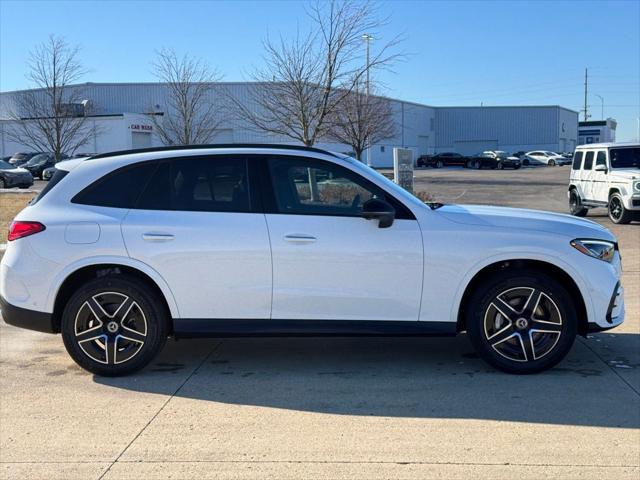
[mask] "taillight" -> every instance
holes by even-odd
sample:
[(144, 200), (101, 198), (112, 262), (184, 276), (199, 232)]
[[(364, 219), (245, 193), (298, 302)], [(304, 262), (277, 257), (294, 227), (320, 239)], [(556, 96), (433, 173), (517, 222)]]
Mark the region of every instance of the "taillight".
[(39, 222), (23, 221), (15, 221), (11, 223), (9, 228), (8, 241), (11, 241), (38, 233), (45, 230), (45, 226)]

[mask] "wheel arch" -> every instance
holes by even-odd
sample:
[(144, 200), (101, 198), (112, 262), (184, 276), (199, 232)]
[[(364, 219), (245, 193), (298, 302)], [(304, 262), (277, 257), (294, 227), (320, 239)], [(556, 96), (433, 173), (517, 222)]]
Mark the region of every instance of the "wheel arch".
[[(102, 261), (77, 266), (71, 269), (63, 275), (61, 281), (56, 282), (59, 286), (50, 296), (52, 316), (52, 324), (55, 332), (59, 333), (62, 313), (67, 302), (77, 287), (88, 280), (110, 274), (131, 276), (143, 282), (151, 288), (162, 301), (170, 319), (179, 317), (178, 308), (172, 293), (168, 286), (159, 275), (149, 268), (142, 267), (119, 261)], [(171, 321), (168, 326), (171, 333), (173, 329)]]
[(607, 199), (608, 198), (609, 198), (615, 193), (622, 195), (622, 194), (619, 188), (617, 187), (610, 187), (608, 191)]
[(493, 275), (499, 272), (507, 270), (535, 270), (548, 275), (559, 281), (568, 291), (574, 303), (578, 320), (578, 333), (582, 335), (586, 334), (588, 330), (588, 317), (587, 306), (583, 295), (578, 285), (569, 273), (555, 264), (540, 260), (526, 259), (515, 259), (511, 260), (503, 260), (492, 263), (479, 270), (466, 285), (459, 306), (457, 314), (457, 331), (460, 332), (466, 330), (466, 320), (471, 298), (476, 288)]

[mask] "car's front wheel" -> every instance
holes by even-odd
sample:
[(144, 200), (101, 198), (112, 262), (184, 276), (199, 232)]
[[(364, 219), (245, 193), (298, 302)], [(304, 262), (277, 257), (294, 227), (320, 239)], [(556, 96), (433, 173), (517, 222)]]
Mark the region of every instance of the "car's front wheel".
[(556, 164), (555, 160), (551, 159), (548, 162), (548, 166), (556, 166)]
[(153, 291), (143, 282), (133, 277), (122, 275), (99, 277), (88, 282), (74, 293), (68, 302), (63, 312), (61, 324), (61, 332), (66, 349), (75, 362), (84, 369), (96, 374), (106, 376), (116, 376), (129, 374), (146, 366), (160, 351), (166, 342), (168, 317), (162, 302)]
[(522, 374), (536, 373), (551, 368), (566, 356), (573, 344), (577, 331), (577, 316), (571, 295), (561, 284), (551, 277), (537, 271), (521, 270), (511, 272), (507, 271), (501, 272), (486, 282), (473, 294), (467, 314), (467, 332), (479, 355), (492, 366), (509, 373)]

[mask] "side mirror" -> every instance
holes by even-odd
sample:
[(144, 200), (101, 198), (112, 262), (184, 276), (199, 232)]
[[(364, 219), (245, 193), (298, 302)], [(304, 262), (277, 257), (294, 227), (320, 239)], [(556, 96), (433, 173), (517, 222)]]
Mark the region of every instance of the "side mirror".
[(375, 198), (372, 198), (364, 203), (362, 209), (361, 216), (368, 220), (376, 219), (379, 221), (378, 228), (387, 228), (393, 225), (395, 217), (395, 209), (390, 204), (383, 200)]
[(594, 167), (594, 171), (602, 172), (607, 173), (608, 170), (607, 169), (606, 165), (599, 164)]

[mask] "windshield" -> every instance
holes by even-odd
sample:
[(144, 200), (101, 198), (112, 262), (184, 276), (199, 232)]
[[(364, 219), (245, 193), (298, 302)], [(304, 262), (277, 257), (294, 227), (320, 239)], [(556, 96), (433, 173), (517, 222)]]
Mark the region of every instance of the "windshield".
[(37, 165), (41, 163), (45, 163), (48, 159), (48, 155), (46, 154), (38, 154), (33, 157), (27, 162), (26, 162), (25, 166), (32, 166)]
[(0, 160), (0, 170), (11, 169), (15, 168), (14, 166), (2, 160)]
[(630, 147), (628, 148), (616, 148), (610, 150), (610, 160), (611, 168), (640, 168), (640, 147)]

